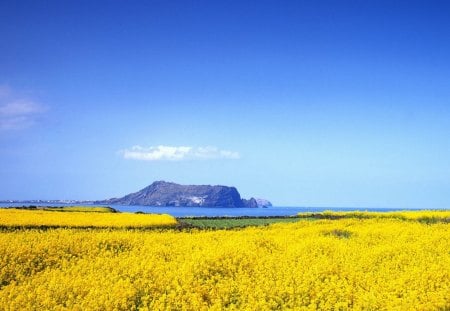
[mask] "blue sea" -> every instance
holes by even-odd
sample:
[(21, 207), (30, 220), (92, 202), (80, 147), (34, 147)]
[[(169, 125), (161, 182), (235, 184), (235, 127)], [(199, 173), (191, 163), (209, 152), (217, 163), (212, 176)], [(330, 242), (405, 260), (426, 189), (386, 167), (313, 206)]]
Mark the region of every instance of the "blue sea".
[[(105, 206), (109, 206), (121, 212), (129, 212), (133, 213), (138, 211), (146, 213), (168, 214), (177, 217), (212, 217), (255, 216), (291, 216), (301, 212), (320, 212), (328, 210), (335, 211), (375, 211), (379, 212), (408, 210), (409, 209), (393, 208), (378, 208), (332, 207), (278, 207), (256, 208), (229, 208), (207, 207), (158, 207), (144, 206), (102, 205)], [(54, 204), (50, 203), (32, 203), (23, 202), (19, 203), (0, 203), (0, 207), (23, 206), (37, 205), (46, 206), (63, 206), (84, 205), (88, 206), (89, 204), (58, 203)], [(94, 206), (103, 206), (98, 204), (97, 204)]]

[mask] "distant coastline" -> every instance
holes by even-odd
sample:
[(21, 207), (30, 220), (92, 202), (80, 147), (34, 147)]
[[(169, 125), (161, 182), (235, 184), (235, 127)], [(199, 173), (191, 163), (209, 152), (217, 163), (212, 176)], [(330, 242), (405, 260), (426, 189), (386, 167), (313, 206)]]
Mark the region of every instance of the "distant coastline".
[(51, 200), (34, 199), (32, 200), (0, 200), (0, 204), (93, 204), (94, 200), (63, 200), (59, 199)]
[[(168, 214), (177, 217), (241, 217), (245, 216), (254, 217), (292, 216), (299, 213), (310, 212), (337, 211), (364, 211), (383, 212), (417, 210), (413, 208), (379, 208), (357, 207), (308, 207), (302, 206), (292, 207), (274, 206), (266, 208), (236, 208), (202, 207), (180, 207), (142, 206), (138, 205), (132, 206), (127, 205), (103, 204), (83, 203), (83, 205), (100, 206), (107, 206), (124, 213), (134, 213), (138, 212), (162, 214)], [(48, 203), (49, 200), (34, 200), (30, 201), (20, 200), (2, 200), (0, 203), (0, 208), (19, 206), (35, 205), (58, 206), (72, 206), (78, 203), (63, 203), (57, 200), (51, 200), (56, 203)], [(441, 209), (429, 209), (432, 210), (443, 210)], [(36, 202), (42, 202), (38, 205)], [(74, 200), (69, 202), (76, 202)]]

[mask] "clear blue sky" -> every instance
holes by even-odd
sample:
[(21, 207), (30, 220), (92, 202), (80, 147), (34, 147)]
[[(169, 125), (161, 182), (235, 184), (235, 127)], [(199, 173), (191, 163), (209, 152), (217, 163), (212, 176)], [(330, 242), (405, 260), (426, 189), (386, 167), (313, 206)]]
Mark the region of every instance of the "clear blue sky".
[(0, 9), (0, 199), (99, 199), (123, 195), (140, 189), (157, 179), (187, 184), (223, 184), (236, 186), (244, 197), (256, 196), (271, 199), (276, 205), (315, 206), (450, 208), (450, 6), (446, 1), (8, 1), (2, 0)]

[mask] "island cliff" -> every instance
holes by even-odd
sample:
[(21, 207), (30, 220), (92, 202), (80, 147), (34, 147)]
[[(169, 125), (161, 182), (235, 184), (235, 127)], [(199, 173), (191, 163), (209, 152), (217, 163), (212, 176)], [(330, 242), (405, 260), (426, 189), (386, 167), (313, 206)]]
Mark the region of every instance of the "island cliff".
[[(97, 204), (137, 205), (156, 206), (176, 206), (199, 207), (203, 206), (208, 207), (259, 207), (258, 201), (254, 198), (247, 199), (242, 199), (239, 193), (235, 187), (203, 185), (182, 185), (170, 182), (161, 181), (157, 181), (137, 192), (129, 194), (120, 198), (115, 198), (93, 202)], [(270, 203), (266, 199), (264, 202)]]

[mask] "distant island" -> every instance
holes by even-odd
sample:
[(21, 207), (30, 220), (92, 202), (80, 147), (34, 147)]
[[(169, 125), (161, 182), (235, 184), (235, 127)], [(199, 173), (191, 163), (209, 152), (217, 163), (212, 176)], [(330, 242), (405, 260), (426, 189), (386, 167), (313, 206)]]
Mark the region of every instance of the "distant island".
[(217, 185), (213, 186), (209, 185), (182, 185), (170, 182), (160, 181), (155, 181), (150, 185), (137, 192), (129, 194), (120, 198), (113, 198), (94, 202), (94, 204), (138, 205), (151, 206), (169, 206), (192, 207), (251, 207), (251, 208), (272, 206), (271, 202), (267, 200), (254, 198), (246, 199), (241, 198), (240, 194), (236, 188), (227, 186)]

